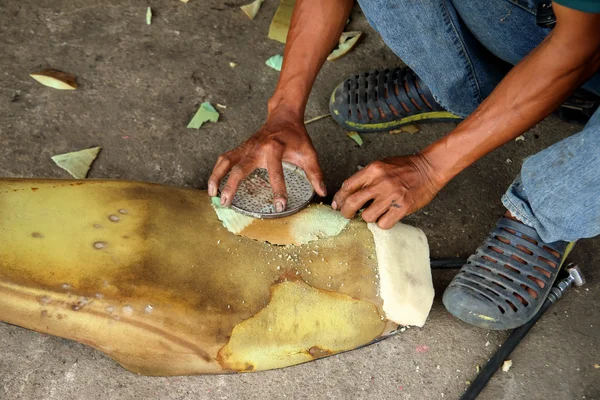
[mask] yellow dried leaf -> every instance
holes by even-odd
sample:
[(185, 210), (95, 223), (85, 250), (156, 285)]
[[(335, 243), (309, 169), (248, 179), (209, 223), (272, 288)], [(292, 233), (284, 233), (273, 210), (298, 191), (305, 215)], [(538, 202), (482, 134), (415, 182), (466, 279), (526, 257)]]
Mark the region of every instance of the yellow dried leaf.
[(282, 43), (286, 43), (288, 33), (292, 15), (295, 4), (295, 0), (281, 0), (278, 8), (274, 16), (269, 29), (268, 37), (271, 39), (276, 40)]
[(34, 79), (44, 85), (55, 89), (62, 90), (75, 90), (78, 86), (76, 79), (74, 75), (62, 72), (57, 70), (51, 69), (46, 69), (30, 75)]
[(360, 135), (356, 132), (347, 132), (347, 136), (353, 140), (357, 143), (359, 147), (363, 145), (363, 141)]
[(340, 38), (338, 46), (328, 57), (327, 60), (332, 61), (336, 60), (342, 57), (348, 53), (356, 44), (362, 35), (362, 32), (358, 31), (343, 32)]
[(79, 151), (53, 156), (52, 159), (59, 167), (67, 171), (76, 179), (85, 179), (93, 162), (94, 162), (101, 148), (100, 147), (96, 147)]
[(414, 134), (420, 132), (420, 127), (417, 125), (406, 125), (398, 129), (390, 131), (389, 133), (392, 134), (396, 134), (405, 133)]
[(244, 5), (240, 7), (243, 12), (252, 20), (254, 19), (258, 12), (264, 0), (256, 0), (252, 2), (252, 3)]

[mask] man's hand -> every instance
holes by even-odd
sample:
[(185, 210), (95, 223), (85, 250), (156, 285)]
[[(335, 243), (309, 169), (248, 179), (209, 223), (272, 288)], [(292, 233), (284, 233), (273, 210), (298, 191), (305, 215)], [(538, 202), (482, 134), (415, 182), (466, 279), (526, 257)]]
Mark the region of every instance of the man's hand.
[(341, 189), (334, 197), (332, 208), (340, 210), (344, 218), (352, 218), (359, 209), (368, 201), (373, 200), (372, 204), (363, 211), (362, 218), (367, 222), (377, 222), (379, 227), (383, 229), (389, 229), (405, 216), (418, 210), (428, 204), (435, 196), (443, 185), (436, 182), (435, 174), (428, 160), (423, 155), (419, 154), (414, 156), (391, 158), (373, 162), (344, 182)]
[(209, 179), (209, 195), (216, 196), (221, 181), (227, 173), (232, 171), (227, 183), (221, 194), (221, 203), (225, 206), (229, 206), (241, 181), (256, 168), (262, 167), (268, 170), (271, 185), (273, 189), (275, 206), (278, 212), (285, 210), (287, 203), (287, 195), (281, 161), (286, 161), (303, 168), (315, 191), (322, 196), (327, 195), (316, 152), (304, 126), (303, 119), (306, 105), (314, 80), (327, 57), (338, 42), (355, 0), (296, 0), (287, 40), (282, 69), (276, 90), (268, 105), (269, 115), (265, 124), (262, 128), (239, 147), (220, 156)]
[(262, 128), (237, 148), (221, 155), (218, 159), (208, 182), (208, 191), (210, 196), (216, 196), (221, 181), (227, 173), (231, 171), (229, 178), (221, 193), (221, 204), (226, 207), (230, 206), (241, 181), (257, 168), (267, 168), (273, 192), (275, 205), (277, 212), (285, 211), (287, 204), (287, 194), (283, 172), (282, 161), (287, 161), (302, 168), (316, 191), (321, 196), (326, 196), (326, 190), (316, 151), (301, 119), (285, 111), (275, 111), (271, 113)]

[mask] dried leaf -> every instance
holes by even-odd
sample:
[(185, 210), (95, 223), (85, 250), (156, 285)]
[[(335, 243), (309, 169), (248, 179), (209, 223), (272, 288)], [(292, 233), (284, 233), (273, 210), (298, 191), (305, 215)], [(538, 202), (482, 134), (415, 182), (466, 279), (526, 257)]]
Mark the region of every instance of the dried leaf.
[(205, 122), (217, 122), (219, 118), (219, 114), (209, 102), (205, 102), (200, 105), (198, 110), (188, 125), (187, 128), (199, 129)]
[(60, 90), (75, 90), (78, 86), (76, 79), (74, 75), (62, 72), (57, 70), (51, 69), (47, 69), (29, 75), (34, 79), (45, 86)]
[(513, 363), (512, 360), (505, 360), (502, 366), (502, 371), (504, 372), (508, 372), (511, 367)]
[(278, 8), (274, 16), (269, 29), (268, 37), (271, 39), (276, 40), (282, 43), (286, 43), (288, 33), (292, 15), (293, 9), (295, 5), (295, 0), (281, 0)]
[(363, 145), (363, 141), (360, 135), (356, 132), (347, 132), (347, 136), (349, 137), (357, 143), (359, 147)]
[(252, 20), (254, 19), (258, 12), (264, 0), (256, 0), (252, 2), (252, 3), (244, 5), (240, 7), (243, 12)]
[(151, 24), (152, 20), (152, 15), (153, 17), (152, 11), (150, 7), (147, 7), (146, 18), (146, 24), (149, 25)]
[(83, 150), (54, 156), (50, 158), (61, 168), (67, 171), (76, 179), (85, 179), (93, 162), (101, 149), (101, 147), (92, 148)]
[(322, 119), (328, 117), (332, 115), (330, 114), (326, 114), (318, 116), (317, 116), (313, 118), (303, 121), (305, 125)]
[(362, 35), (362, 32), (359, 31), (343, 32), (340, 38), (338, 46), (327, 58), (327, 60), (332, 61), (336, 60), (342, 57), (348, 53), (356, 44)]
[(281, 55), (275, 55), (270, 58), (266, 61), (266, 65), (278, 71), (281, 71), (283, 62), (283, 56)]
[(420, 127), (417, 125), (406, 125), (398, 129), (390, 131), (389, 133), (392, 134), (396, 134), (405, 133), (414, 134), (420, 132)]

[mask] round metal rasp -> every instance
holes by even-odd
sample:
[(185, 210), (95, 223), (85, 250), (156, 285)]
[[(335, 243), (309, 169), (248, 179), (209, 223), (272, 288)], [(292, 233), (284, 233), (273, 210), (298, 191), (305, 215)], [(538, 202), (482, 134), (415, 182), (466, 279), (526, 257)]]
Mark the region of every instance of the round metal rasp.
[[(276, 212), (274, 202), (272, 189), (267, 170), (263, 168), (259, 168), (252, 172), (246, 179), (241, 182), (230, 207), (242, 214), (261, 219), (276, 218), (288, 216), (298, 212), (308, 205), (314, 195), (314, 192), (311, 184), (308, 180), (304, 171), (299, 167), (283, 161), (283, 168), (284, 176), (288, 197), (287, 208), (282, 212)], [(221, 181), (220, 190), (222, 190), (229, 177), (229, 174)]]

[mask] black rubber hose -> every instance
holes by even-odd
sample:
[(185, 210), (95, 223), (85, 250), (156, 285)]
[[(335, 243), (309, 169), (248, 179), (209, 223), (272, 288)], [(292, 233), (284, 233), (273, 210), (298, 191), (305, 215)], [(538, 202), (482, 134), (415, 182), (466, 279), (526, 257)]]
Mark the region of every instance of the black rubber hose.
[(513, 330), (507, 339), (490, 359), (467, 389), (465, 393), (461, 396), (460, 400), (472, 400), (477, 398), (480, 393), (485, 387), (495, 373), (527, 334), (544, 313), (555, 303), (547, 298), (539, 310), (529, 322)]

